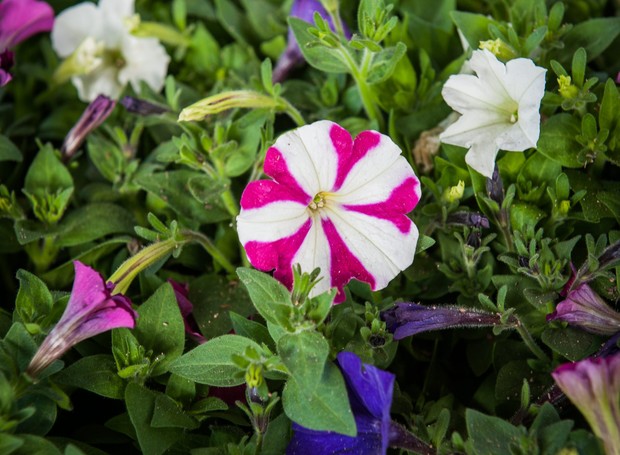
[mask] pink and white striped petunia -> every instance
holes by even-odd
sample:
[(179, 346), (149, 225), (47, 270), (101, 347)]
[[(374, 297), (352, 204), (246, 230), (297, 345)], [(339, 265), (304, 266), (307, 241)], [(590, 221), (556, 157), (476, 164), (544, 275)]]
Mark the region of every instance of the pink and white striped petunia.
[(398, 147), (390, 138), (375, 131), (364, 131), (353, 140), (346, 130), (331, 121), (320, 121), (283, 134), (267, 152), (263, 171), (273, 179), (250, 182), (241, 197), (241, 212), (237, 219), (239, 237), (253, 266), (264, 271), (275, 270), (274, 277), (290, 288), (292, 284), (292, 265), (298, 263), (305, 272), (320, 266), (322, 279), (312, 291), (317, 294), (334, 287), (338, 288), (337, 302), (344, 301), (343, 287), (353, 278), (369, 283), (373, 290), (382, 289), (400, 272), (412, 264), (418, 237), (418, 229), (406, 215), (417, 205), (420, 197), (419, 181)]

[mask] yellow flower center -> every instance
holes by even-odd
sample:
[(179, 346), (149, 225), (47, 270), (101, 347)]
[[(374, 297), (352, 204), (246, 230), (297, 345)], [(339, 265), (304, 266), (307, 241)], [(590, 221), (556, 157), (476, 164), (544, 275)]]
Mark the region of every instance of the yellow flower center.
[(326, 197), (325, 193), (321, 192), (320, 192), (315, 195), (313, 199), (308, 206), (311, 210), (315, 211), (321, 208), (325, 207), (326, 201)]

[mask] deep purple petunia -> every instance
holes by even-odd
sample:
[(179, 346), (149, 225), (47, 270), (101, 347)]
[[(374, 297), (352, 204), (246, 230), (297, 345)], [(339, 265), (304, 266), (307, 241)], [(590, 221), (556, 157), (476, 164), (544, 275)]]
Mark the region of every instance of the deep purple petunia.
[(381, 313), (381, 317), (386, 323), (388, 330), (394, 334), (394, 339), (399, 340), (420, 333), (429, 331), (463, 327), (477, 327), (492, 326), (501, 324), (501, 315), (497, 313), (492, 313), (456, 307), (450, 306), (428, 306), (412, 303), (398, 303), (392, 308)]
[(351, 407), (354, 414), (357, 427), (357, 436), (353, 437), (347, 436), (333, 432), (311, 430), (293, 423), (294, 434), (287, 448), (287, 455), (315, 455), (352, 454), (385, 454), (389, 445), (391, 423), (390, 412), (395, 375), (379, 369), (371, 365), (365, 364), (354, 354), (349, 352), (341, 352), (337, 357), (340, 368), (346, 382)]
[(195, 319), (193, 316), (193, 305), (189, 299), (189, 287), (187, 283), (182, 284), (172, 279), (167, 279), (173, 288), (174, 292), (180, 312), (184, 320), (185, 329), (186, 333), (196, 341), (201, 344), (207, 341), (205, 337), (200, 333), (199, 328)]
[(13, 53), (7, 50), (12, 48), (33, 35), (42, 32), (46, 32), (52, 29), (54, 21), (54, 13), (52, 7), (45, 2), (37, 0), (5, 0), (0, 3), (0, 87), (11, 81), (12, 77), (8, 70), (12, 67), (13, 61)]
[(548, 321), (560, 320), (589, 332), (596, 334), (609, 336), (620, 331), (620, 314), (612, 309), (599, 295), (595, 293), (587, 283), (583, 283), (569, 292), (565, 299), (558, 304), (555, 311), (547, 316)]
[(418, 237), (418, 230), (407, 214), (414, 209), (420, 198), (420, 183), (398, 146), (387, 136), (374, 131), (363, 131), (355, 139), (343, 128), (332, 122), (323, 120), (283, 133), (266, 153), (264, 171), (271, 179), (252, 181), (241, 196), (241, 211), (237, 219), (237, 230), (250, 262), (256, 268), (265, 271), (275, 270), (274, 277), (291, 288), (293, 279), (292, 266), (299, 263), (303, 271), (311, 271), (319, 267), (323, 278), (312, 290), (314, 296), (333, 287), (338, 287), (337, 304), (345, 299), (343, 288), (353, 278), (368, 283), (373, 290), (383, 289), (399, 273), (412, 264)]
[(78, 261), (74, 261), (75, 277), (72, 292), (64, 313), (57, 324), (49, 333), (30, 362), (27, 371), (32, 377), (36, 376), (54, 361), (58, 359), (73, 346), (86, 339), (112, 329), (121, 327), (134, 328), (137, 315), (128, 298), (121, 294), (112, 295), (114, 283), (106, 283), (98, 272)]
[(69, 132), (66, 137), (61, 148), (62, 156), (65, 161), (69, 160), (77, 151), (81, 145), (92, 131), (101, 125), (113, 111), (116, 105), (116, 101), (104, 95), (98, 95), (86, 108), (78, 121)]

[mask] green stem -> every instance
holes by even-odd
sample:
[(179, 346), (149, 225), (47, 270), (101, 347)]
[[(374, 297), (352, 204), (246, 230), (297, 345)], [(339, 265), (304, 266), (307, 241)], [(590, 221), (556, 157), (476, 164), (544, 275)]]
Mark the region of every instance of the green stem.
[(529, 332), (518, 318), (515, 322), (515, 328), (523, 340), (526, 345), (537, 358), (542, 361), (546, 363), (550, 361), (548, 357), (544, 352), (537, 344)]
[(362, 62), (359, 68), (352, 57), (346, 49), (342, 46), (341, 51), (344, 57), (357, 86), (364, 109), (369, 118), (376, 122), (379, 130), (383, 130), (385, 126), (384, 118), (375, 100), (375, 97), (367, 81), (368, 73), (373, 57), (372, 53), (366, 49), (363, 52)]
[(299, 111), (287, 100), (283, 98), (281, 98), (278, 100), (282, 103), (284, 111), (296, 124), (298, 126), (302, 126), (306, 124), (305, 120)]
[(213, 259), (229, 273), (234, 274), (236, 270), (234, 266), (209, 238), (200, 232), (188, 230), (182, 230), (181, 233), (185, 239), (199, 243), (212, 257)]

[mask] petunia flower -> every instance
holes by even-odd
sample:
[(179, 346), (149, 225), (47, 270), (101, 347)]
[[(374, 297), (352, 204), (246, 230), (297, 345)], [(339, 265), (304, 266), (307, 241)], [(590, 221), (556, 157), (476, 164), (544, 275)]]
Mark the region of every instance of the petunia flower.
[(96, 271), (78, 261), (74, 261), (75, 277), (72, 292), (65, 310), (57, 325), (49, 332), (28, 366), (27, 371), (30, 376), (35, 377), (54, 361), (58, 359), (73, 346), (86, 339), (112, 329), (121, 327), (134, 328), (137, 314), (133, 309), (128, 298), (120, 294), (112, 295), (114, 284), (105, 282), (101, 275)]
[(394, 334), (394, 339), (399, 340), (423, 332), (453, 328), (494, 326), (502, 324), (500, 314), (445, 305), (439, 306), (428, 306), (412, 303), (398, 303), (393, 307), (381, 313), (381, 317), (386, 323), (388, 330)]
[(89, 104), (76, 124), (69, 132), (66, 137), (61, 148), (62, 155), (65, 161), (71, 158), (77, 151), (86, 138), (90, 133), (104, 122), (114, 109), (116, 102), (104, 95), (99, 95), (96, 99)]
[(189, 287), (186, 282), (182, 284), (172, 279), (168, 279), (168, 281), (172, 287), (182, 316), (184, 320), (185, 329), (186, 333), (190, 336), (197, 342), (201, 344), (207, 341), (205, 337), (200, 332), (196, 321), (193, 316), (193, 305), (189, 299)]
[(570, 363), (559, 366), (552, 374), (553, 378), (561, 389), (585, 417), (594, 432), (602, 441), (607, 454), (620, 454), (620, 354), (606, 357), (590, 358), (574, 363)]
[[(287, 41), (287, 47), (280, 57), (274, 69), (272, 78), (274, 82), (280, 82), (285, 80), (291, 70), (304, 63), (305, 60), (293, 32), (289, 26)], [(322, 18), (328, 22), (330, 29), (335, 31), (335, 27), (332, 19), (322, 4), (320, 0), (294, 0), (289, 15), (291, 17), (295, 17), (309, 23), (313, 23), (314, 12), (318, 12)], [(345, 36), (350, 39), (351, 34), (348, 28), (343, 24)]]
[(54, 21), (54, 13), (52, 7), (43, 1), (35, 0), (5, 0), (0, 3), (0, 86), (5, 85), (13, 78), (9, 71), (13, 65), (14, 59), (14, 55), (9, 49), (37, 33), (51, 31)]
[(59, 56), (66, 59), (61, 65), (56, 76), (61, 80), (70, 78), (77, 89), (80, 98), (84, 101), (93, 101), (100, 93), (116, 100), (129, 82), (136, 92), (140, 93), (140, 83), (144, 82), (155, 91), (159, 91), (163, 86), (170, 58), (158, 39), (132, 36), (132, 27), (140, 19), (134, 13), (134, 0), (100, 0), (99, 5), (87, 2), (68, 8), (58, 16), (52, 32), (52, 46)]
[(420, 184), (411, 167), (390, 138), (375, 131), (364, 131), (353, 140), (346, 130), (331, 121), (321, 121), (284, 133), (267, 152), (263, 171), (273, 179), (250, 182), (241, 196), (241, 213), (237, 218), (238, 235), (252, 265), (263, 272), (275, 269), (274, 277), (290, 288), (292, 284), (292, 265), (298, 263), (305, 272), (320, 267), (323, 279), (311, 290), (314, 296), (334, 287), (338, 288), (337, 303), (344, 300), (343, 286), (353, 278), (370, 284), (373, 290), (382, 289), (400, 272), (412, 264), (418, 237), (418, 229), (406, 215), (415, 207), (420, 197)]
[(587, 283), (583, 283), (576, 288), (569, 292), (565, 299), (558, 304), (555, 311), (547, 316), (547, 321), (560, 320), (589, 332), (596, 334), (610, 336), (620, 331), (620, 314), (612, 309), (599, 295), (595, 293)]
[(522, 58), (513, 59), (504, 64), (497, 59), (492, 53), (485, 49), (474, 51), (469, 63), (476, 75), (463, 74), (453, 75), (446, 82), (442, 90), (443, 97), (447, 104), (462, 115), (440, 135), (440, 140), (445, 143), (469, 148), (465, 158), (468, 165), (488, 178), (492, 177), (497, 154), (500, 149), (510, 151), (522, 151), (536, 146), (540, 132), (540, 119), (539, 108), (544, 93), (546, 69), (534, 65), (533, 60)]
[(395, 375), (364, 363), (352, 352), (340, 352), (337, 356), (338, 364), (345, 380), (350, 404), (356, 423), (357, 435), (353, 437), (329, 431), (315, 431), (292, 422), (293, 436), (287, 447), (287, 455), (325, 455), (346, 454), (373, 455), (386, 454), (388, 447), (403, 448), (419, 454), (435, 454), (434, 450), (391, 419), (390, 413)]

